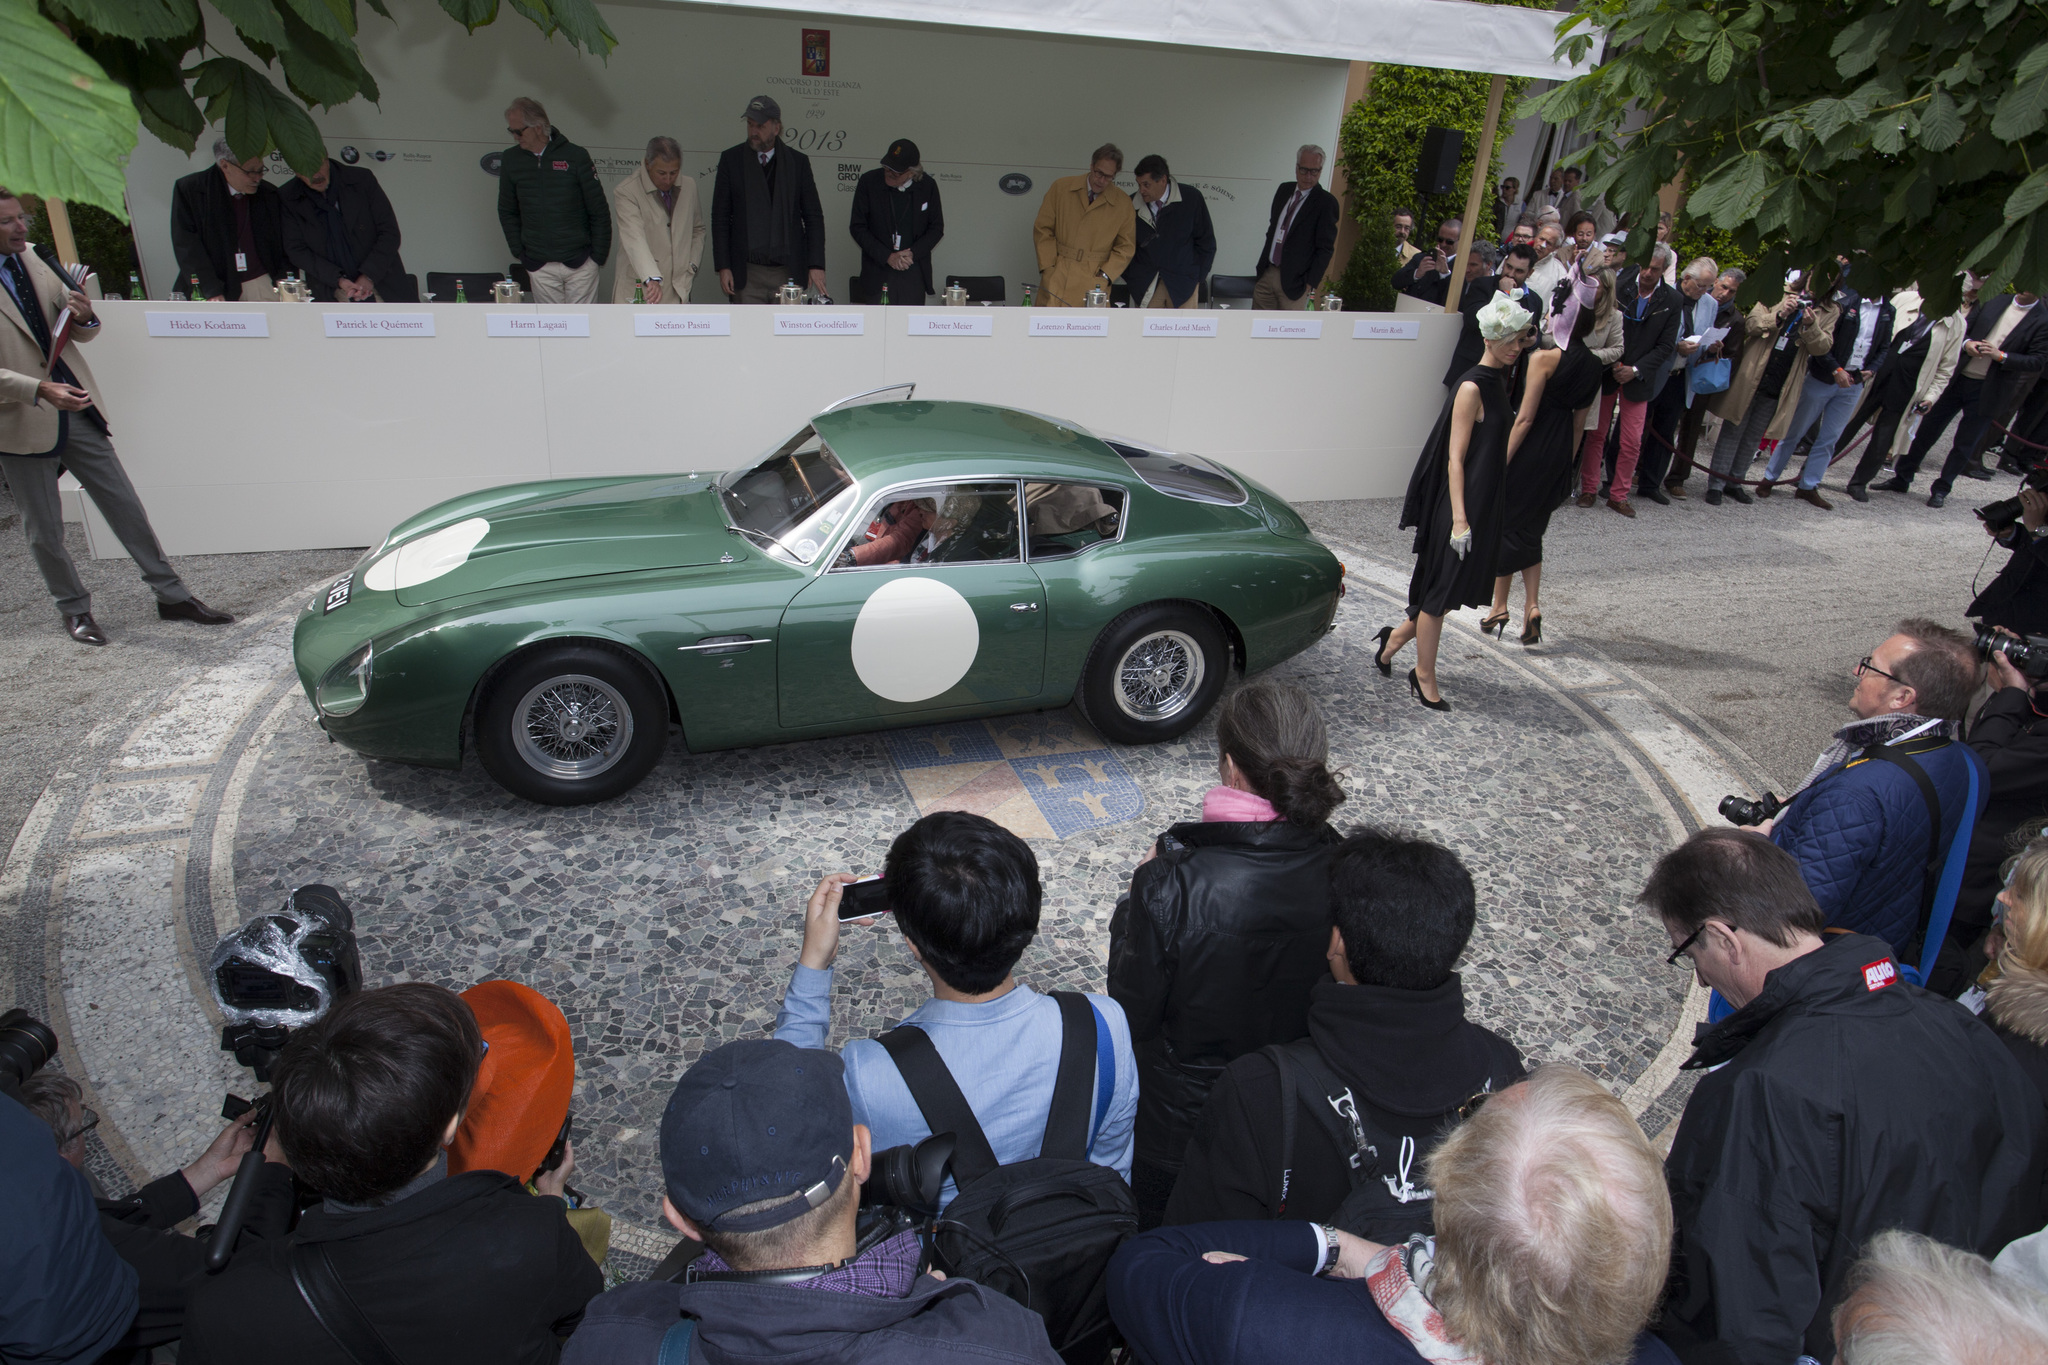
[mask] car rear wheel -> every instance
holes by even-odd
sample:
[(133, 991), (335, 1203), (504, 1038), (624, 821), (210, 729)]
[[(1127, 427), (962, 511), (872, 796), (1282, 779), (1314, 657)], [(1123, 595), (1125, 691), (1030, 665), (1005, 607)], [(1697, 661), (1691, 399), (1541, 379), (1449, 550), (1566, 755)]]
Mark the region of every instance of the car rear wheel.
[(513, 794), (544, 805), (575, 805), (611, 799), (639, 783), (658, 760), (667, 740), (668, 710), (662, 689), (643, 665), (615, 650), (588, 644), (549, 648), (516, 661), (493, 680), (477, 711), (477, 751), (486, 772)]
[(1115, 742), (1133, 745), (1174, 739), (1198, 723), (1215, 702), (1226, 682), (1232, 655), (1223, 632), (1213, 615), (1193, 605), (1159, 602), (1134, 609), (1113, 621), (1098, 638), (1085, 665), (1078, 695), (1082, 710), (1100, 735)]

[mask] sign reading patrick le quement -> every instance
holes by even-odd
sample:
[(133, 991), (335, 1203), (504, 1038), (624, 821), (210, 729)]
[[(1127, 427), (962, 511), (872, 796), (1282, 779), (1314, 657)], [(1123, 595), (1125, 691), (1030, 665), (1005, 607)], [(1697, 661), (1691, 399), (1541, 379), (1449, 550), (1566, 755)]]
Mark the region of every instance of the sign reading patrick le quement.
[(269, 336), (267, 315), (261, 311), (243, 312), (169, 312), (149, 311), (146, 315), (148, 334), (153, 337), (240, 338), (265, 338)]
[(389, 313), (377, 312), (323, 313), (324, 332), (327, 337), (435, 337), (435, 315), (429, 311)]

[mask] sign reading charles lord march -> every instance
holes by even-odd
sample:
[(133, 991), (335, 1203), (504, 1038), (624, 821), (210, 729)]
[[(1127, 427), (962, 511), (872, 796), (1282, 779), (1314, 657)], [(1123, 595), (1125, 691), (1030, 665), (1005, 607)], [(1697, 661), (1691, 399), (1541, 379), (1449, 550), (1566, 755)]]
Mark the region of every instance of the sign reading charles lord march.
[(323, 313), (324, 332), (327, 337), (435, 337), (435, 316), (430, 312), (370, 313), (351, 312), (340, 313)]
[(149, 311), (146, 315), (148, 336), (157, 337), (226, 338), (265, 338), (269, 336), (267, 315), (261, 311), (243, 312), (167, 312)]
[(1182, 317), (1177, 311), (1164, 317), (1145, 316), (1142, 334), (1146, 337), (1175, 337), (1214, 338), (1218, 337), (1217, 320), (1214, 316), (1204, 317)]
[(486, 315), (488, 336), (494, 338), (513, 337), (588, 338), (590, 334), (588, 314), (545, 314), (491, 313)]

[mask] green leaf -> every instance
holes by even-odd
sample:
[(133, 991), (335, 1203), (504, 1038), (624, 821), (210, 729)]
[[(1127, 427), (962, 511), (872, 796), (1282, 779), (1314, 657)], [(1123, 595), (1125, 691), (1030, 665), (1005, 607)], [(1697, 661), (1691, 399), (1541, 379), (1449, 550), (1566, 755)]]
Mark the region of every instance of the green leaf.
[(1975, 269), (1980, 262), (1990, 257), (1999, 250), (2012, 229), (2024, 220), (2008, 220), (2001, 224), (1989, 235), (1978, 242), (1962, 259), (1959, 266), (1964, 269)]
[(1697, 43), (1707, 42), (1721, 31), (1712, 16), (1701, 10), (1688, 10), (1679, 16), (1676, 23), (1676, 31), (1682, 38)]
[(617, 39), (591, 0), (550, 0), (549, 7), (560, 30), (569, 41), (594, 55), (605, 56), (617, 45)]
[(1886, 155), (1896, 155), (1904, 150), (1907, 141), (1905, 129), (1898, 112), (1875, 115), (1871, 122), (1871, 144), (1874, 150)]
[(1815, 136), (1822, 141), (1830, 139), (1837, 133), (1857, 122), (1860, 116), (1855, 106), (1848, 100), (1843, 99), (1824, 98), (1813, 102), (1808, 111), (1807, 120)]
[(374, 12), (388, 20), (392, 18), (383, 0), (366, 0), (366, 2)]
[(1717, 33), (1709, 45), (1707, 57), (1707, 76), (1710, 83), (1719, 84), (1727, 78), (1735, 57), (1734, 46), (1726, 35)]
[(286, 39), (281, 19), (271, 0), (213, 0), (214, 7), (239, 33), (275, 49), (284, 46)]
[(380, 93), (374, 80), (360, 62), (352, 46), (335, 43), (309, 28), (293, 14), (286, 14), (285, 23), (290, 43), (280, 51), (281, 62), (288, 85), (304, 102), (330, 108), (345, 103), (360, 94), (375, 102)]
[(1999, 100), (1996, 113), (1991, 123), (1991, 131), (1995, 137), (2008, 142), (2016, 142), (2039, 131), (2048, 117), (2048, 75), (2018, 83)]
[(8, 54), (0, 69), (0, 181), (17, 191), (95, 204), (125, 219), (123, 167), (136, 141), (136, 112), (127, 92), (37, 10), (32, 0), (0, 0), (0, 50)]
[(278, 0), (280, 7), (289, 11), (305, 22), (311, 29), (336, 42), (352, 43), (356, 31), (352, 7), (344, 0), (300, 0)]
[(1963, 120), (1954, 100), (1946, 91), (1936, 89), (1920, 113), (1919, 143), (1929, 151), (1942, 151), (1954, 145), (1961, 137), (1964, 130)]
[(2004, 205), (2003, 212), (2006, 219), (2010, 220), (2026, 218), (2048, 203), (2048, 167), (2035, 172), (2011, 192)]
[(2016, 82), (2023, 83), (2028, 82), (2048, 72), (2048, 42), (2041, 42), (2023, 56), (2015, 67), (2014, 76)]
[(1853, 77), (1873, 64), (1889, 39), (1895, 18), (1888, 13), (1865, 16), (1844, 27), (1834, 39), (1829, 50), (1830, 56), (1835, 56), (1838, 74), (1845, 78)]
[(196, 148), (198, 136), (207, 128), (204, 116), (182, 83), (174, 86), (134, 90), (131, 94), (137, 111), (145, 127), (160, 140), (189, 153)]
[(1743, 154), (1728, 170), (1715, 172), (1693, 196), (1692, 207), (1722, 229), (1731, 229), (1755, 215), (1770, 183), (1770, 164), (1762, 152)]
[(261, 155), (276, 147), (294, 171), (312, 173), (326, 156), (324, 143), (304, 108), (270, 83), (263, 73), (233, 57), (215, 57), (194, 68), (193, 95), (205, 100), (205, 113), (209, 122), (221, 122), (231, 150), (239, 159)]
[(497, 16), (498, 0), (438, 0), (444, 11), (472, 32), (477, 28), (492, 23)]
[(201, 21), (196, 0), (56, 0), (50, 7), (65, 18), (74, 32), (82, 27), (104, 35), (139, 41), (180, 38), (192, 33)]

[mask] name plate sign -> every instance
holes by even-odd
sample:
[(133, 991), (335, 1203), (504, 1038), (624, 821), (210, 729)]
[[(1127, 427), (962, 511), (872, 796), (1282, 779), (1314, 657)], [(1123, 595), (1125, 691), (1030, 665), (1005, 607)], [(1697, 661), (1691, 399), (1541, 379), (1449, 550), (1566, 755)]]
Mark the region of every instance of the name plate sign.
[(383, 313), (377, 312), (360, 312), (338, 313), (323, 313), (325, 335), (331, 337), (435, 337), (435, 315), (430, 312)]
[(908, 319), (908, 336), (993, 336), (993, 316), (988, 310), (975, 313), (936, 314), (925, 312), (913, 313)]
[(1106, 317), (1074, 317), (1034, 315), (1030, 322), (1029, 335), (1035, 337), (1043, 336), (1060, 337), (1108, 337), (1110, 320)]
[(1361, 319), (1354, 321), (1353, 339), (1394, 340), (1419, 340), (1421, 333), (1420, 320)]
[(1250, 336), (1255, 339), (1320, 339), (1323, 322), (1321, 318), (1274, 318), (1261, 317), (1252, 319)]
[(488, 313), (486, 317), (488, 337), (571, 337), (586, 338), (590, 336), (589, 314), (550, 314)]
[(267, 314), (260, 312), (167, 312), (149, 311), (146, 315), (148, 335), (154, 337), (265, 338), (269, 336)]
[(727, 313), (699, 314), (665, 312), (661, 313), (641, 312), (634, 315), (635, 335), (642, 337), (701, 336), (731, 336), (731, 315)]
[(801, 312), (779, 312), (774, 315), (774, 335), (827, 335), (854, 336), (865, 335), (865, 313), (853, 311), (825, 311), (808, 309)]
[(1181, 337), (1214, 338), (1218, 336), (1217, 321), (1214, 317), (1184, 317), (1177, 314), (1161, 317), (1145, 316), (1142, 335), (1149, 337)]

